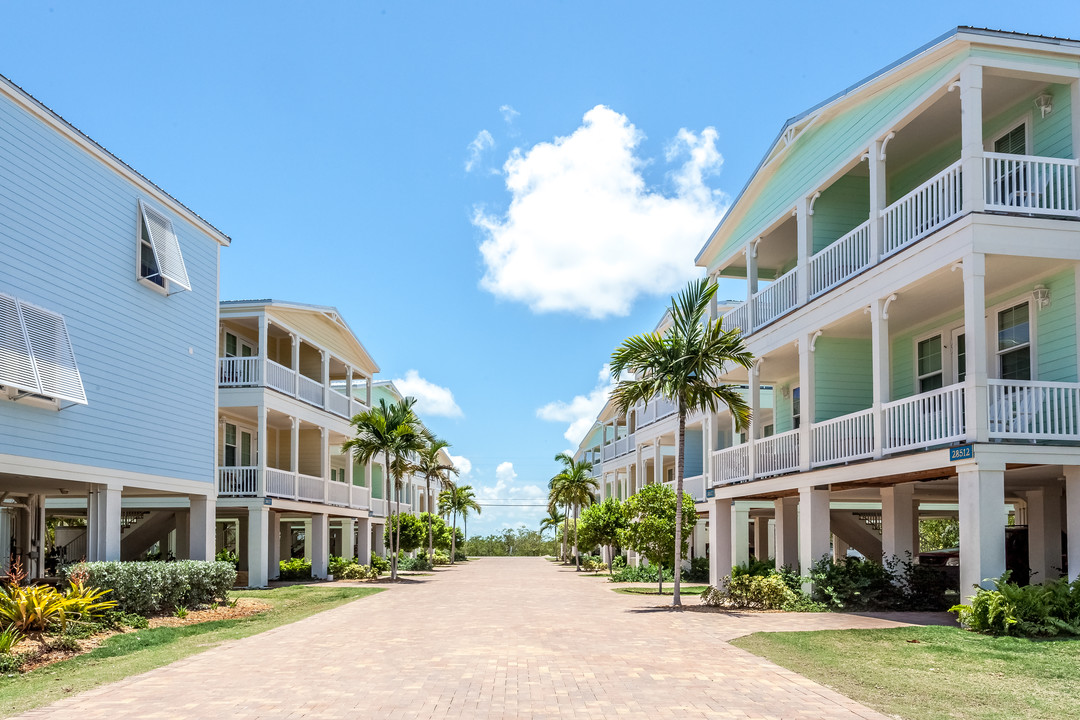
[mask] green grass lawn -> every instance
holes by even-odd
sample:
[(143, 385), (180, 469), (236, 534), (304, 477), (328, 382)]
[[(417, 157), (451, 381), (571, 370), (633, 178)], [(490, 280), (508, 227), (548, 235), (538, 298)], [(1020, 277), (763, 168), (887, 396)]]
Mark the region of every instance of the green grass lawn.
[[(640, 595), (649, 595), (658, 596), (659, 594), (655, 584), (630, 587), (615, 588), (614, 592), (623, 594)], [(707, 589), (708, 585), (680, 585), (680, 595), (700, 596)], [(662, 595), (667, 596), (671, 596), (673, 592), (672, 586), (665, 582)]]
[(877, 710), (910, 720), (1023, 718), (1027, 720), (1080, 717), (1080, 640), (1038, 641), (1014, 638), (993, 638), (954, 628), (927, 627), (877, 630), (759, 633), (735, 640), (733, 644), (805, 676)]
[(245, 618), (215, 621), (182, 627), (139, 630), (111, 637), (92, 652), (27, 673), (0, 677), (0, 716), (6, 717), (106, 683), (156, 668), (231, 640), (256, 634), (275, 627), (296, 621), (355, 599), (381, 592), (380, 588), (326, 588), (298, 585), (265, 590), (234, 592), (231, 596), (256, 598), (272, 605), (270, 610)]

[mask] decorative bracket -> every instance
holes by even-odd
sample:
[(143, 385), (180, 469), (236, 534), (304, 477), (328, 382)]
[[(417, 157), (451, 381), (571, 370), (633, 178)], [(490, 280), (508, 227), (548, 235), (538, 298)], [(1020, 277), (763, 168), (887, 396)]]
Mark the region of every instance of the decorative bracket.
[(951, 266), (951, 271), (954, 272), (958, 270), (963, 270), (963, 260), (954, 262)]
[(811, 353), (815, 352), (816, 348), (816, 343), (819, 337), (823, 334), (823, 330), (818, 329), (811, 337), (810, 342), (809, 349)]
[(888, 320), (889, 316), (889, 308), (892, 302), (893, 302), (897, 299), (897, 295), (895, 293), (886, 298), (882, 310), (882, 319)]
[(808, 212), (809, 217), (814, 215), (814, 205), (816, 201), (821, 195), (821, 191), (816, 191), (809, 201)]
[(880, 153), (880, 160), (885, 162), (886, 158), (886, 148), (888, 144), (895, 136), (895, 132), (889, 132), (882, 141)]

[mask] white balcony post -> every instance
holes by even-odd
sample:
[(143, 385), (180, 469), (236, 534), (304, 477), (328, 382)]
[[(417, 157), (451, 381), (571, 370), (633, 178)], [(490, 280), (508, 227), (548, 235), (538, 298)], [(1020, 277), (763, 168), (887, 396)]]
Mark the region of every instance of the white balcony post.
[(829, 488), (807, 487), (799, 490), (798, 510), (800, 573), (808, 576), (814, 564), (830, 554), (831, 528)]
[(351, 453), (346, 453), (345, 456), (346, 461), (345, 472), (345, 476), (346, 482), (350, 489), (350, 494), (354, 483), (354, 468), (355, 462)]
[(260, 402), (257, 408), (257, 419), (256, 458), (254, 464), (258, 469), (257, 474), (257, 481), (256, 492), (259, 496), (264, 494), (264, 478), (268, 455), (267, 428), (267, 409), (264, 403)]
[(965, 401), (965, 431), (967, 440), (973, 442), (987, 442), (989, 437), (988, 416), (988, 355), (985, 292), (985, 255), (974, 253), (965, 258), (963, 264), (964, 294), (964, 317), (966, 360)]
[[(353, 377), (353, 370), (351, 366), (347, 365), (346, 368), (346, 375), (345, 394), (349, 401), (347, 405), (347, 412), (351, 412), (351, 403), (353, 395), (352, 391)], [(351, 421), (351, 414), (349, 417)]]
[(710, 583), (715, 587), (721, 578), (730, 575), (732, 570), (732, 499), (714, 499), (709, 504), (709, 533)]
[(961, 124), (961, 155), (963, 206), (965, 212), (982, 212), (985, 202), (982, 100), (983, 72), (982, 65), (968, 64), (963, 67), (960, 74)]
[(663, 483), (663, 461), (661, 441), (658, 435), (654, 442), (654, 470), (653, 483)]
[(748, 334), (754, 327), (756, 323), (753, 296), (758, 292), (757, 245), (761, 238), (749, 242), (744, 250), (746, 262), (747, 286), (747, 301), (746, 299), (747, 318), (746, 323), (749, 327), (744, 329), (744, 334)]
[[(1080, 558), (1080, 466), (1064, 466), (1066, 517), (1067, 547), (1066, 551), (1069, 558)], [(1077, 580), (1080, 576), (1080, 561), (1072, 560), (1068, 563), (1068, 578), (1070, 582)]]
[(880, 491), (882, 518), (882, 549), (883, 559), (887, 561), (895, 558), (902, 562), (913, 562), (919, 549), (913, 545), (914, 535), (912, 528), (915, 521), (913, 489), (913, 484), (900, 484), (892, 486), (882, 487)]
[(872, 142), (868, 153), (870, 205), (869, 209), (870, 229), (870, 264), (875, 265), (879, 262), (884, 250), (884, 229), (882, 217), (882, 211), (887, 205), (886, 162), (883, 151), (885, 146), (882, 138)]
[(813, 251), (812, 213), (811, 206), (812, 196), (801, 196), (796, 204), (797, 244), (797, 259), (796, 300), (797, 306), (805, 305), (809, 297), (809, 291), (810, 271), (809, 264)]
[[(714, 292), (710, 299), (708, 307), (708, 321), (714, 321), (718, 318), (717, 299), (716, 292)], [(718, 278), (716, 275), (710, 274), (709, 279), (712, 285), (718, 286)]]
[(975, 586), (990, 587), (990, 579), (999, 577), (1005, 570), (1005, 531), (1006, 517), (1004, 495), (1004, 469), (986, 469), (975, 464), (958, 467), (960, 554), (960, 593), (962, 602), (967, 603), (973, 595)]
[(318, 579), (326, 579), (328, 572), (329, 546), (329, 516), (324, 513), (314, 513), (310, 521), (311, 534), (310, 547), (312, 567), (312, 576)]
[(248, 587), (265, 587), (268, 583), (269, 557), (269, 509), (264, 505), (260, 504), (248, 507), (247, 540)]
[(703, 441), (704, 445), (703, 450), (704, 456), (703, 469), (703, 473), (705, 477), (704, 487), (709, 489), (713, 477), (712, 468), (712, 456), (714, 449), (714, 438), (715, 414), (710, 413), (705, 416), (702, 425)]
[(755, 447), (760, 426), (760, 365), (762, 360), (760, 357), (749, 370), (750, 398), (751, 418), (748, 436), (748, 466), (749, 478), (753, 479), (756, 471), (755, 454)]
[(1043, 487), (1028, 491), (1025, 495), (1028, 512), (1029, 567), (1032, 574), (1032, 582), (1040, 584), (1058, 578), (1062, 555), (1061, 536), (1061, 486), (1055, 482)]
[(323, 490), (324, 494), (323, 499), (327, 499), (327, 489), (325, 484), (329, 482), (330, 474), (329, 449), (329, 441), (328, 430), (324, 427), (320, 427), (320, 475), (323, 480)]
[(331, 392), (329, 375), (330, 369), (330, 353), (327, 351), (320, 351), (321, 359), (321, 377), (323, 401), (322, 406), (328, 410), (330, 406), (330, 400), (329, 393)]
[(873, 449), (875, 458), (882, 458), (885, 441), (885, 427), (882, 406), (890, 400), (890, 385), (891, 379), (890, 352), (887, 307), (888, 299), (875, 299), (870, 306), (872, 351), (873, 419)]
[(800, 420), (799, 435), (799, 458), (800, 470), (806, 471), (810, 470), (813, 458), (812, 447), (812, 426), (815, 421), (815, 375), (814, 350), (816, 339), (816, 333), (799, 338), (799, 359)]
[(270, 323), (267, 315), (264, 311), (259, 317), (259, 356), (257, 373), (254, 379), (257, 385), (265, 385), (267, 373), (268, 346), (269, 344), (269, 327)]
[(777, 570), (788, 567), (797, 571), (799, 562), (798, 551), (798, 497), (794, 496), (779, 498), (774, 501), (775, 517), (775, 565)]
[[(1075, 110), (1080, 107), (1080, 80), (1073, 80), (1070, 84), (1070, 107), (1072, 114), (1072, 135), (1071, 139), (1072, 157), (1075, 159), (1080, 159), (1080, 111)], [(1077, 183), (1078, 187), (1074, 187), (1075, 197), (1075, 203), (1074, 207), (1080, 208), (1080, 183)]]
[(299, 336), (295, 334), (290, 334), (291, 344), (293, 379), (293, 385), (292, 396), (299, 396), (300, 370), (299, 372), (300, 354), (300, 345), (301, 341)]
[(356, 552), (359, 563), (363, 565), (369, 565), (371, 553), (371, 523), (369, 518), (358, 518), (357, 523)]
[(207, 496), (195, 495), (189, 496), (190, 509), (188, 515), (189, 530), (188, 535), (188, 557), (193, 560), (212, 560), (216, 554), (215, 537), (216, 496), (212, 494)]
[(750, 556), (749, 547), (750, 524), (749, 509), (748, 503), (742, 502), (732, 503), (731, 513), (732, 519), (731, 531), (732, 535), (732, 564), (737, 565), (744, 565), (749, 563)]
[(372, 379), (370, 375), (367, 376), (365, 376), (366, 396), (366, 401), (365, 403), (370, 409), (372, 401), (371, 394), (372, 396)]

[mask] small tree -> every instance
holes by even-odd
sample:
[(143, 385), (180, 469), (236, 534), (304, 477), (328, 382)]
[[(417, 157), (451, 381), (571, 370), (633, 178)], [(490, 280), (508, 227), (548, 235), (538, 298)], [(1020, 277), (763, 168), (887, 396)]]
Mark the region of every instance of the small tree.
[[(657, 566), (659, 590), (662, 594), (663, 566), (673, 567), (676, 578), (682, 569), (676, 565), (675, 550), (676, 526), (676, 495), (672, 488), (664, 484), (652, 484), (646, 486), (626, 500), (624, 504), (627, 520), (626, 528), (620, 532), (619, 536), (623, 543), (647, 558), (650, 563)], [(680, 559), (685, 556), (689, 545), (688, 540), (697, 521), (696, 513), (687, 513), (682, 515)], [(693, 498), (684, 493), (683, 502), (685, 506), (693, 508)]]
[(444, 550), (449, 551), (451, 547), (451, 533), (450, 528), (442, 517), (425, 512), (418, 516), (422, 523), (429, 527), (431, 535), (431, 539), (434, 549)]
[[(619, 541), (619, 532), (625, 529), (627, 524), (626, 513), (622, 503), (614, 498), (609, 498), (602, 503), (590, 505), (582, 512), (578, 529), (579, 541), (584, 547), (590, 547), (595, 545), (606, 546), (615, 546)], [(612, 571), (613, 553), (609, 560), (609, 575)]]
[(389, 550), (394, 551), (394, 541), (392, 537), (396, 536), (397, 552), (411, 552), (420, 548), (424, 543), (427, 531), (426, 524), (419, 516), (408, 514), (400, 513), (394, 515), (387, 519), (387, 531), (384, 543)]

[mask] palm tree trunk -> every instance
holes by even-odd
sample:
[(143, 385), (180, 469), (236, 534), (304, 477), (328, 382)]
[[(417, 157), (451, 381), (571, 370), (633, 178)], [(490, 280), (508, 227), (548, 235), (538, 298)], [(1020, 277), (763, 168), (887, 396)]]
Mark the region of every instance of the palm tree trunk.
[[(391, 556), (390, 561), (391, 581), (397, 580), (397, 555), (394, 551), (394, 535), (393, 531), (394, 513), (390, 511), (390, 506), (391, 497), (386, 498), (387, 509), (390, 514), (391, 529), (390, 536), (390, 546)], [(390, 461), (390, 452), (384, 450), (385, 466), (384, 489), (386, 490), (385, 494), (389, 496), (394, 494), (392, 487), (396, 487), (396, 482), (393, 476)]]
[(662, 594), (662, 580), (663, 576), (662, 569), (662, 564), (658, 562), (657, 564), (658, 572), (658, 591), (661, 596)]
[(453, 514), (452, 540), (451, 557), (450, 564), (454, 564), (454, 557), (456, 554), (456, 527), (457, 511), (455, 510)]
[[(429, 507), (427, 520), (428, 528), (428, 559), (434, 568), (433, 543), (433, 528), (432, 523), (433, 517), (432, 508)], [(425, 499), (430, 506), (431, 498), (431, 480), (429, 476), (426, 480), (426, 492)]]
[(675, 549), (675, 559), (673, 585), (673, 607), (681, 607), (680, 588), (680, 581), (682, 562), (682, 530), (684, 467), (685, 461), (685, 437), (686, 409), (681, 397), (678, 406), (678, 435), (676, 473)]
[(395, 485), (397, 490), (396, 494), (397, 502), (397, 519), (395, 537), (395, 563), (400, 552), (400, 532), (401, 528), (400, 513), (400, 504), (401, 488), (397, 487), (398, 483), (396, 481)]
[(580, 564), (580, 554), (578, 546), (578, 519), (580, 511), (580, 504), (575, 503), (574, 508), (575, 513), (574, 517), (575, 521), (574, 534), (574, 551), (576, 568), (576, 572), (580, 572), (581, 569)]
[(563, 564), (565, 564), (567, 560), (567, 538), (569, 527), (568, 528), (569, 506), (564, 513), (563, 531), (561, 557)]

